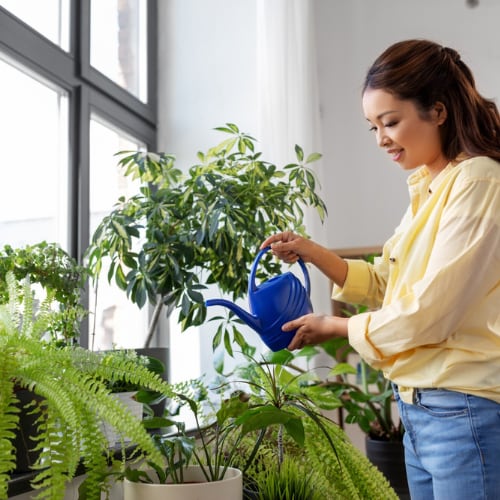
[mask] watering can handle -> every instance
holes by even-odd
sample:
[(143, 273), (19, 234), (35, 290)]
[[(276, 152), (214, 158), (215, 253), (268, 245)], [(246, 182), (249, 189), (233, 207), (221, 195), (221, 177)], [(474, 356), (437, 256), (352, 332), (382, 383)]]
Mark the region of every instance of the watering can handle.
[[(260, 250), (252, 266), (250, 275), (249, 280), (249, 291), (254, 292), (258, 289), (257, 288), (255, 281), (256, 272), (258, 263), (263, 255), (272, 247), (268, 246)], [(308, 271), (306, 266), (303, 260), (299, 258), (298, 262), (302, 269), (304, 276), (305, 282), (305, 286), (307, 294), (310, 298), (310, 280)]]

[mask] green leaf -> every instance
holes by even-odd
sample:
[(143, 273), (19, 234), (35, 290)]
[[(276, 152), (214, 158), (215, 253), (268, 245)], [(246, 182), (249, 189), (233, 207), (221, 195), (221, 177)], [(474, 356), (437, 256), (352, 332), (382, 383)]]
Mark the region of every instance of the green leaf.
[(262, 406), (249, 410), (238, 418), (237, 418), (235, 423), (238, 425), (242, 425), (242, 432), (247, 433), (259, 429), (266, 428), (271, 425), (280, 424), (285, 424), (296, 417), (289, 413), (270, 405), (268, 406)]
[(305, 163), (307, 164), (310, 163), (317, 161), (322, 158), (322, 154), (318, 153), (311, 153), (307, 158)]
[(284, 426), (289, 435), (294, 439), (299, 446), (303, 447), (305, 442), (305, 433), (303, 424), (301, 418), (294, 417), (287, 421)]
[(333, 367), (329, 372), (329, 376), (343, 375), (350, 374), (356, 375), (357, 371), (355, 367), (354, 367), (348, 363), (339, 363)]
[(124, 226), (121, 224), (115, 219), (113, 219), (112, 221), (111, 219), (111, 224), (114, 228), (121, 238), (125, 240), (128, 239), (128, 235), (126, 230)]
[(299, 145), (295, 145), (295, 148), (296, 156), (299, 162), (302, 162), (304, 158), (304, 154), (303, 150)]

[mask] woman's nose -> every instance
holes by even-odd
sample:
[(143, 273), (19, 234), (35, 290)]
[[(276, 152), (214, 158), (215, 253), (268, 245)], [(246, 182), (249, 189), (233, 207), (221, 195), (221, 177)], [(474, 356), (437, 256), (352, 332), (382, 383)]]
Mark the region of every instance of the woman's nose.
[(377, 135), (377, 142), (380, 148), (381, 147), (386, 147), (391, 141), (389, 137), (382, 131), (379, 131)]

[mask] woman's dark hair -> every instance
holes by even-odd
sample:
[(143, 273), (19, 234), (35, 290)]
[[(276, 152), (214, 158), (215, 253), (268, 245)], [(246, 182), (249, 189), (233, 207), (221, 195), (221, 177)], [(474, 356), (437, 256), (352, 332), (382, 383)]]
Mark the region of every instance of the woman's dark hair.
[(495, 102), (481, 96), (476, 88), (472, 72), (454, 49), (442, 46), (432, 41), (415, 39), (398, 42), (386, 49), (375, 61), (367, 73), (363, 88), (363, 93), (368, 89), (382, 89), (403, 100), (413, 100), (424, 115), (439, 101), (445, 105), (448, 113), (447, 118), (441, 129), (442, 144), (444, 153), (449, 160), (454, 160), (461, 152), (471, 156), (485, 155), (500, 161), (500, 115)]

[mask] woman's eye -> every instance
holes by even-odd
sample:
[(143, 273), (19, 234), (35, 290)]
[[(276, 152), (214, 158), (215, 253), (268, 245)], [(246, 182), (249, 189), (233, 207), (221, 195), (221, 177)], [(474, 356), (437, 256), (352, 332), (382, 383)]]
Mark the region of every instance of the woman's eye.
[(369, 128), (370, 133), (371, 132), (375, 132), (377, 129), (377, 127), (373, 126)]
[(397, 121), (391, 121), (384, 125), (386, 127), (392, 127), (396, 125), (397, 125)]

